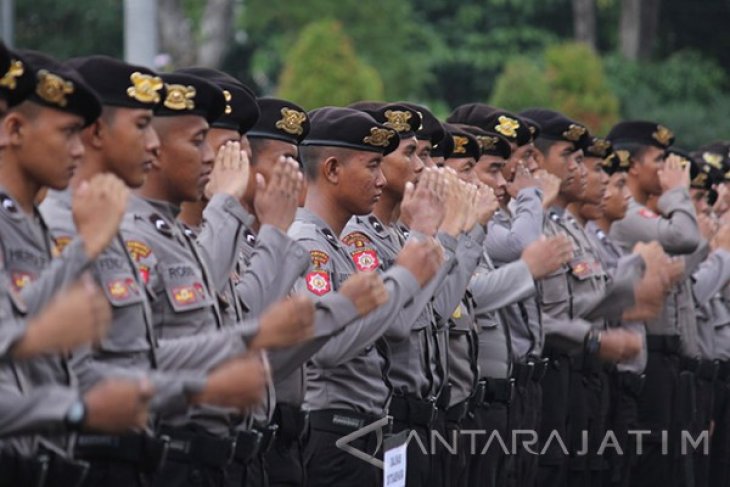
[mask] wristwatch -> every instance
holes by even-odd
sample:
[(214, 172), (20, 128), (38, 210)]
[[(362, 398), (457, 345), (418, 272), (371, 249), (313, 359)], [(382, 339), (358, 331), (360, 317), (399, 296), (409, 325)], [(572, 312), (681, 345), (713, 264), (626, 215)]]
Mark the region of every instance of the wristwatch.
[(85, 421), (87, 414), (86, 406), (82, 399), (77, 399), (68, 410), (65, 417), (65, 421), (68, 428), (74, 431), (79, 431), (82, 427)]
[(586, 335), (585, 344), (585, 350), (588, 355), (597, 355), (600, 349), (601, 343), (602, 332), (598, 330), (592, 330)]

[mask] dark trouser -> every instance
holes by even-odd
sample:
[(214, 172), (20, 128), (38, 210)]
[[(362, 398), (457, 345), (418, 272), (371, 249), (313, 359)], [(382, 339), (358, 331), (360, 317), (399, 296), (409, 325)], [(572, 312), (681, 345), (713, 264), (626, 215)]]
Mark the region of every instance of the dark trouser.
[(636, 443), (633, 438), (629, 436), (629, 430), (638, 430), (638, 401), (644, 382), (644, 377), (634, 373), (614, 371), (611, 375), (611, 408), (609, 414), (609, 429), (613, 431), (621, 451), (617, 453), (616, 449), (607, 449), (607, 455), (609, 463), (609, 467), (604, 478), (604, 486), (611, 487), (628, 487), (631, 482), (631, 471), (637, 460)]
[(462, 429), (475, 429), (475, 424), (469, 410), (469, 400), (467, 399), (449, 408), (439, 415), (439, 426), (438, 430), (448, 446), (442, 446), (439, 441), (436, 445), (435, 452), (439, 454), (438, 458), (442, 463), (441, 469), (443, 473), (440, 479), (440, 485), (449, 487), (454, 486), (468, 486), (468, 462), (470, 458), (470, 444), (466, 437), (461, 434)]
[(244, 431), (238, 431), (236, 438), (236, 445), (233, 460), (227, 470), (227, 486), (232, 487), (268, 487), (268, 478), (265, 468), (265, 455), (273, 445), (278, 429), (278, 425), (254, 426)]
[(88, 475), (83, 483), (83, 487), (145, 487), (154, 485), (151, 476), (140, 472), (137, 466), (131, 464), (119, 462), (108, 462), (96, 461), (91, 463)]
[(212, 435), (193, 425), (182, 428), (175, 428), (163, 427), (160, 433), (170, 437), (170, 446), (166, 462), (157, 476), (156, 487), (226, 487), (226, 470), (230, 465), (233, 454), (234, 442), (232, 438), (220, 438)]
[[(407, 449), (407, 467), (406, 486), (411, 487), (426, 485), (432, 485), (436, 487), (443, 485), (446, 474), (445, 462), (447, 453), (444, 448), (432, 448), (432, 429), (443, 436), (445, 432), (445, 424), (443, 420), (439, 421), (435, 402), (422, 399), (412, 396), (392, 396), (389, 411), (393, 418), (393, 434), (413, 431), (419, 436), (417, 441), (414, 436), (409, 442)], [(435, 447), (441, 444), (435, 441)]]
[(490, 404), (484, 403), (473, 408), (473, 427), (467, 428), (479, 431), (476, 437), (474, 455), (471, 455), (471, 436), (466, 438), (468, 458), (469, 479), (467, 485), (471, 486), (490, 487), (505, 486), (507, 478), (506, 463), (507, 455), (497, 436), (509, 447), (509, 434), (507, 430), (508, 420), (508, 407), (504, 404), (495, 402)]
[[(443, 473), (441, 468), (437, 468), (432, 464), (432, 460), (439, 460), (433, 456), (443, 456), (441, 450), (433, 450), (436, 455), (431, 455), (432, 450), (431, 445), (431, 429), (423, 426), (412, 425), (393, 419), (393, 433), (396, 434), (405, 431), (410, 435), (417, 435), (418, 439), (412, 436), (411, 437), (407, 447), (407, 462), (406, 487), (415, 487), (423, 485), (431, 485), (430, 479), (434, 470), (438, 470), (443, 477)], [(442, 486), (443, 478), (437, 478), (435, 483)]]
[(51, 451), (39, 451), (34, 457), (30, 458), (20, 456), (10, 453), (0, 453), (0, 487), (77, 487), (81, 484), (88, 472), (88, 464), (62, 457)]
[[(261, 475), (268, 477), (268, 485), (275, 487), (299, 486), (306, 485), (306, 472), (304, 466), (304, 449), (305, 437), (308, 433), (307, 417), (300, 407), (284, 403), (278, 403), (275, 409), (272, 424), (276, 425), (278, 429), (273, 445), (265, 455), (261, 463), (264, 470)], [(254, 480), (261, 477), (252, 469), (251, 474)]]
[[(373, 416), (359, 414), (345, 410), (310, 411), (310, 434), (304, 450), (304, 464), (307, 471), (307, 487), (353, 486), (376, 487), (382, 484), (383, 471), (370, 463), (335, 446), (337, 440), (379, 419)], [(382, 461), (382, 452), (375, 452), (379, 445), (376, 433), (370, 433), (348, 443), (352, 447), (373, 456), (377, 455)], [(410, 470), (410, 464), (406, 467)]]
[(714, 408), (713, 412), (714, 426), (710, 450), (711, 458), (710, 471), (711, 485), (719, 487), (730, 487), (730, 361), (721, 363), (717, 381), (714, 387)]
[[(542, 409), (542, 399), (541, 374), (538, 378), (525, 381), (517, 380), (514, 398), (510, 405), (509, 424), (509, 441), (515, 441), (511, 448), (515, 454), (509, 465), (508, 476), (508, 485), (512, 487), (531, 487), (535, 485), (538, 470), (539, 450), (539, 445), (533, 441), (533, 433), (537, 434), (539, 432)], [(523, 431), (518, 435), (512, 435), (513, 431)]]
[(650, 350), (648, 354), (644, 386), (638, 402), (639, 429), (652, 431), (649, 435), (642, 437), (642, 451), (631, 473), (631, 485), (637, 487), (675, 487), (678, 473), (676, 456), (662, 453), (662, 432), (672, 432), (674, 424), (674, 418), (677, 411), (676, 403), (679, 380), (679, 361), (676, 355)]
[(542, 487), (562, 487), (567, 485), (567, 457), (559, 442), (550, 436), (554, 435), (567, 445), (568, 438), (567, 417), (571, 407), (569, 397), (570, 373), (570, 358), (566, 355), (555, 354), (550, 356), (550, 362), (542, 382), (542, 391), (543, 395), (540, 431), (540, 453), (537, 486)]
[[(714, 383), (714, 374), (710, 372), (703, 373), (703, 370), (698, 370), (696, 377), (696, 406), (695, 428), (693, 427), (692, 438), (697, 440), (700, 435), (706, 435), (707, 442), (710, 442), (709, 435), (713, 413)], [(710, 478), (710, 459), (709, 446), (704, 440), (697, 447), (694, 452), (694, 463), (695, 487), (708, 487), (716, 485)]]

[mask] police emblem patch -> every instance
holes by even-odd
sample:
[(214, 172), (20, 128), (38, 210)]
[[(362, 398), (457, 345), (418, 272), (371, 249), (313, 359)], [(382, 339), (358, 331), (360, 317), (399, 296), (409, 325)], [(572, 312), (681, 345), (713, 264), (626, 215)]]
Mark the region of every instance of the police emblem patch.
[(325, 271), (312, 271), (307, 274), (305, 278), (307, 289), (314, 294), (318, 296), (321, 296), (331, 291), (331, 285), (329, 273)]
[(377, 254), (374, 250), (370, 249), (357, 251), (352, 253), (352, 257), (356, 267), (360, 271), (373, 271), (379, 267), (379, 260)]

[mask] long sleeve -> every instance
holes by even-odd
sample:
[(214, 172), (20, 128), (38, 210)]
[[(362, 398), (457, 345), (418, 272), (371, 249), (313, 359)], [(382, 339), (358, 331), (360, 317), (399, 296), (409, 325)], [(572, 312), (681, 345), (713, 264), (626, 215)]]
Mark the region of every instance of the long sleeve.
[(708, 258), (699, 267), (693, 275), (692, 283), (693, 293), (697, 306), (705, 306), (711, 298), (721, 291), (730, 281), (730, 252), (723, 249), (718, 249), (710, 254)]
[(520, 259), (523, 249), (539, 238), (542, 233), (543, 221), (543, 210), (540, 190), (536, 188), (525, 188), (519, 192), (515, 200), (514, 209), (514, 215), (508, 227), (502, 224), (494, 218), (489, 222), (486, 240), (486, 248), (491, 260), (498, 266)]
[(518, 260), (497, 269), (486, 272), (477, 272), (473, 275), (469, 284), (469, 289), (475, 304), (474, 312), (476, 316), (491, 312), (534, 295), (535, 287), (532, 276), (526, 264), (522, 260)]

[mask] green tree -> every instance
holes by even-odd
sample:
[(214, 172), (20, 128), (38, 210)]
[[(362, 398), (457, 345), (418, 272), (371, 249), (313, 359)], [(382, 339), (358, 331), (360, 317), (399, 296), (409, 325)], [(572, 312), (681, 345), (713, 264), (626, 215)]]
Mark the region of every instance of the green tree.
[(535, 63), (526, 57), (520, 57), (510, 61), (505, 65), (503, 73), (496, 79), (494, 91), (489, 104), (513, 111), (520, 111), (527, 108), (550, 105), (550, 90), (542, 69)]
[(333, 20), (323, 20), (310, 24), (304, 28), (288, 56), (280, 79), (278, 95), (284, 98), (289, 99), (309, 109), (327, 105), (343, 106), (355, 101), (369, 99), (383, 99), (383, 85), (378, 73), (373, 67), (365, 63), (357, 57), (351, 41), (343, 31), (342, 24)]

